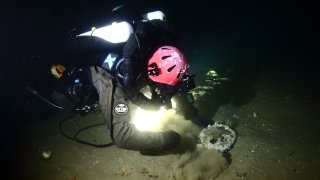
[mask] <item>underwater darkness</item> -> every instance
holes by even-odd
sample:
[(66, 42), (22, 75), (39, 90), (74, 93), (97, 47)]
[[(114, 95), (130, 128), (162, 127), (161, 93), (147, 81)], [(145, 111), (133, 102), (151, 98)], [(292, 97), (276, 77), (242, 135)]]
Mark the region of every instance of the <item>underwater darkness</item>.
[[(167, 15), (168, 20), (177, 32), (181, 46), (190, 62), (195, 68), (206, 65), (215, 67), (218, 72), (224, 73), (226, 67), (235, 67), (237, 71), (233, 76), (234, 83), (231, 88), (236, 100), (232, 103), (242, 105), (249, 101), (254, 96), (254, 92), (251, 88), (252, 84), (259, 78), (267, 82), (271, 82), (290, 89), (299, 96), (308, 96), (311, 104), (314, 108), (319, 108), (320, 93), (319, 48), (319, 37), (318, 10), (313, 3), (306, 1), (210, 1), (153, 1), (132, 1), (130, 6), (143, 9), (144, 5), (148, 8), (161, 7)], [(110, 16), (109, 11), (121, 1), (94, 0), (93, 1), (46, 2), (42, 1), (20, 2), (4, 2), (0, 9), (0, 57), (2, 65), (0, 66), (1, 120), (0, 126), (2, 145), (1, 151), (9, 156), (1, 156), (8, 163), (6, 169), (14, 165), (15, 153), (30, 121), (39, 118), (45, 118), (55, 114), (57, 110), (46, 104), (33, 95), (25, 91), (24, 86), (34, 87), (44, 96), (49, 96), (53, 88), (50, 79), (49, 65), (56, 60), (59, 49), (63, 44), (63, 40), (68, 37), (68, 32), (75, 27), (86, 30), (97, 24), (104, 24)], [(213, 57), (205, 59), (201, 62), (202, 57)], [(221, 101), (230, 101), (222, 98)]]

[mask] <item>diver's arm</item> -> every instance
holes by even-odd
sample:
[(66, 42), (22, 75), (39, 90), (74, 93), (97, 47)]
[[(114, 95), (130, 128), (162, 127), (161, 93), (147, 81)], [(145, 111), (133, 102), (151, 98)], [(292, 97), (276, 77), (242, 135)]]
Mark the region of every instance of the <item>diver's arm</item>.
[(134, 96), (135, 96), (136, 92), (136, 91), (134, 87), (134, 81), (133, 83), (134, 75), (134, 70), (135, 68), (133, 63), (131, 59), (127, 58), (126, 59), (125, 58), (119, 68), (119, 72), (122, 76), (123, 77), (119, 80), (122, 81), (119, 83), (123, 86), (122, 87), (126, 94), (126, 98), (129, 99)]
[(184, 119), (189, 119), (193, 116), (197, 115), (198, 111), (194, 106), (193, 104), (187, 101), (187, 99), (186, 94), (178, 94), (173, 97), (173, 98), (176, 103), (177, 107), (177, 113), (182, 115), (186, 118)]
[(126, 98), (130, 100), (135, 104), (142, 108), (147, 109), (159, 109), (160, 107), (158, 101), (153, 99), (149, 99), (140, 92), (137, 91), (134, 85), (134, 74), (133, 76), (134, 70), (135, 68), (133, 63), (132, 60), (128, 59), (124, 59), (124, 61), (121, 65), (120, 70), (123, 76), (124, 77), (120, 80), (123, 82), (120, 82), (123, 89), (126, 94)]
[(179, 94), (173, 97), (176, 102), (177, 106), (177, 113), (183, 115), (185, 119), (190, 120), (195, 124), (201, 127), (207, 127), (208, 123), (209, 124), (211, 123), (206, 119), (198, 115), (198, 111), (197, 109), (192, 103), (188, 102), (187, 98), (187, 94), (182, 93), (184, 94)]
[(121, 76), (121, 78), (117, 78), (119, 82), (119, 83), (126, 95), (126, 99), (130, 100), (131, 102), (144, 109), (149, 109), (153, 110), (161, 108), (159, 107), (161, 106), (156, 106), (153, 100), (149, 99), (140, 92), (137, 91), (134, 85), (134, 74), (133, 76), (134, 70), (134, 65), (131, 59), (127, 58), (126, 59), (125, 58), (119, 67), (117, 77)]
[(123, 48), (123, 60), (122, 62), (117, 69), (119, 75), (120, 73), (122, 77), (117, 79), (121, 82), (119, 82), (121, 85), (126, 94), (128, 99), (131, 99), (131, 97), (135, 96), (137, 93), (134, 87), (134, 80), (135, 80), (134, 76), (136, 69), (134, 60), (136, 59), (136, 55), (138, 51), (140, 48), (139, 41), (136, 34), (135, 33), (131, 33), (128, 39)]
[(123, 76), (120, 83), (125, 92), (127, 96), (127, 99), (131, 100), (133, 103), (145, 109), (159, 109), (159, 107), (153, 100), (149, 99), (146, 97), (141, 93), (136, 90), (135, 85), (134, 86), (135, 82), (134, 74), (136, 70), (135, 63), (138, 63), (135, 61), (137, 58), (137, 54), (140, 49), (140, 45), (138, 37), (138, 35), (134, 33), (133, 32), (130, 36), (123, 49), (123, 58), (124, 58), (123, 62), (119, 68), (120, 71)]

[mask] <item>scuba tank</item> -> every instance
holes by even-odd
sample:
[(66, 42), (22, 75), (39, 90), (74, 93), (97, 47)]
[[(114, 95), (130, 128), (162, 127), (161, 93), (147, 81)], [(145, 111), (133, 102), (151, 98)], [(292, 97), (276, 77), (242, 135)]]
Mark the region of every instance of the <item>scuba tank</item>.
[(67, 39), (66, 48), (66, 59), (64, 56), (64, 65), (56, 64), (51, 67), (51, 73), (59, 83), (56, 84), (64, 87), (59, 89), (64, 89), (62, 94), (68, 99), (75, 103), (73, 110), (85, 114), (98, 105), (98, 95), (90, 80), (90, 75), (88, 67), (93, 66), (98, 66), (113, 74), (115, 70), (116, 63), (121, 59), (121, 54), (123, 46), (133, 31), (132, 25), (124, 21), (120, 22), (114, 22), (98, 28), (93, 28), (89, 31), (81, 33), (70, 39)]
[[(137, 17), (135, 16), (131, 16), (123, 18), (123, 16), (114, 21), (99, 27), (93, 27), (88, 31), (78, 33), (67, 40), (66, 47), (68, 58), (65, 58), (67, 62), (68, 66), (66, 71), (69, 84), (68, 87), (68, 94), (72, 96), (81, 96), (82, 89), (81, 88), (86, 86), (85, 81), (82, 77), (77, 77), (77, 74), (84, 74), (77, 72), (83, 71), (87, 71), (89, 66), (99, 66), (112, 74), (116, 74), (116, 66), (121, 63), (122, 57), (122, 50), (125, 44), (133, 32), (133, 28), (135, 25)], [(166, 20), (164, 14), (160, 11), (154, 11), (141, 16), (144, 19), (140, 19), (137, 21), (146, 21), (154, 19)], [(123, 6), (120, 6), (113, 9), (112, 12), (118, 12), (122, 10), (124, 13)], [(79, 104), (86, 104), (85, 101)], [(57, 76), (61, 76), (59, 71)], [(77, 31), (74, 28), (73, 32)], [(92, 86), (91, 83), (87, 86)], [(80, 106), (78, 109), (83, 109)]]

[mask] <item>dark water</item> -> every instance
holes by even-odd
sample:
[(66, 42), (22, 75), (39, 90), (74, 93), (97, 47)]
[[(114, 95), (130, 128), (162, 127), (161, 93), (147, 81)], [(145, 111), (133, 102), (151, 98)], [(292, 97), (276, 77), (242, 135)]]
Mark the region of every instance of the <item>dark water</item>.
[[(252, 109), (266, 117), (260, 123), (281, 127), (271, 136), (267, 136), (267, 143), (273, 139), (277, 145), (285, 144), (290, 141), (292, 145), (287, 145), (287, 149), (294, 148), (290, 151), (281, 150), (276, 152), (281, 155), (286, 153), (302, 162), (305, 167), (300, 170), (308, 173), (308, 166), (312, 171), (319, 162), (319, 133), (320, 85), (318, 65), (319, 55), (316, 47), (319, 39), (317, 21), (317, 12), (314, 5), (306, 3), (302, 4), (293, 1), (271, 2), (213, 2), (209, 5), (205, 2), (184, 2), (179, 3), (165, 2), (168, 18), (178, 33), (181, 44), (191, 64), (199, 85), (204, 83), (203, 74), (212, 69), (216, 70), (219, 74), (229, 78), (229, 82), (217, 88), (208, 98), (212, 102), (210, 111), (206, 111), (204, 107), (203, 113), (208, 116), (215, 116), (219, 108), (232, 104), (233, 106), (218, 115), (221, 119), (232, 116), (235, 112), (241, 115), (245, 109)], [(110, 16), (106, 13), (115, 1), (95, 1), (88, 4), (84, 2), (65, 4), (54, 3), (8, 4), (1, 7), (1, 60), (2, 64), (0, 77), (1, 81), (1, 139), (3, 143), (2, 153), (9, 155), (3, 158), (8, 164), (7, 168), (15, 167), (18, 157), (15, 153), (20, 151), (19, 145), (25, 132), (30, 132), (29, 126), (34, 119), (43, 119), (54, 115), (57, 111), (28, 93), (23, 88), (28, 85), (42, 90), (43, 95), (52, 87), (48, 78), (48, 69), (43, 68), (52, 61), (57, 49), (71, 28), (76, 27), (88, 28), (95, 24), (102, 24), (105, 18)], [(263, 130), (253, 122), (239, 121), (241, 125), (248, 124), (248, 129)], [(317, 171), (309, 173), (309, 178), (320, 177)], [(297, 172), (300, 167), (292, 167), (292, 171)], [(36, 57), (47, 57), (48, 62)], [(252, 133), (256, 135), (267, 135), (263, 133)], [(305, 154), (302, 147), (306, 147)]]

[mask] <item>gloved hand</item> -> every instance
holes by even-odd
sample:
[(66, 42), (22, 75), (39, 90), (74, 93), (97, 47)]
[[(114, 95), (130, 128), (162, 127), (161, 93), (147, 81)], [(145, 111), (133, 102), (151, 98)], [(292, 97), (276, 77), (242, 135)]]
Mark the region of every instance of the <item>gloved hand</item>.
[(162, 100), (160, 99), (149, 99), (140, 92), (139, 92), (134, 96), (130, 98), (131, 102), (144, 109), (149, 110), (159, 110), (163, 104)]
[(158, 101), (160, 101), (160, 106), (166, 109), (171, 109), (172, 108), (171, 97), (172, 96), (159, 96)]
[(206, 128), (204, 127), (206, 127), (210, 124), (211, 124), (208, 119), (207, 121), (206, 119), (201, 117), (197, 115), (194, 115), (190, 117), (190, 119), (192, 122), (200, 127)]

